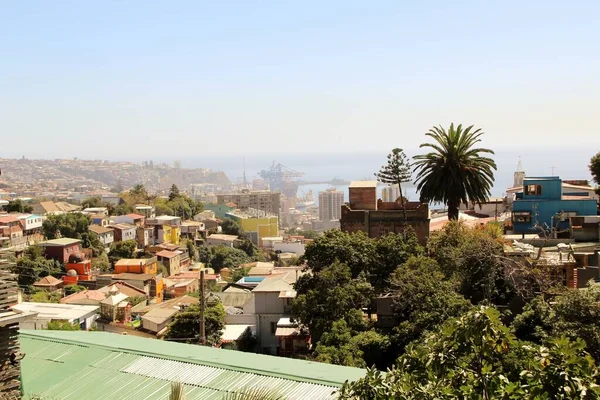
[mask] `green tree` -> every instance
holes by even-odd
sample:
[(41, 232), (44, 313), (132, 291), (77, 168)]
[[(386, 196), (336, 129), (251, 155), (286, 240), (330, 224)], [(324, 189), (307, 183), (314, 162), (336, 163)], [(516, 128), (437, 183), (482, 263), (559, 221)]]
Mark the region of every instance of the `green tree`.
[(198, 254), (198, 250), (196, 246), (193, 241), (194, 240), (186, 240), (185, 243), (186, 248), (188, 251), (189, 256), (192, 261), (197, 261), (199, 256)]
[(144, 203), (148, 200), (149, 195), (147, 190), (143, 184), (137, 184), (133, 186), (133, 188), (129, 190), (129, 195), (134, 203)]
[(105, 246), (100, 240), (98, 236), (95, 232), (89, 231), (81, 234), (82, 246), (84, 248), (92, 248), (92, 257), (98, 257), (105, 252)]
[(397, 185), (400, 193), (400, 199), (402, 206), (405, 222), (406, 220), (406, 209), (402, 187), (402, 183), (410, 182), (411, 178), (411, 174), (410, 163), (403, 150), (399, 148), (394, 148), (391, 153), (387, 157), (387, 164), (382, 166), (379, 172), (375, 173), (378, 181), (393, 186)]
[(66, 285), (64, 288), (65, 295), (69, 295), (83, 291), (87, 290), (87, 288), (83, 286), (74, 284), (72, 285)]
[[(396, 399), (521, 399), (525, 398), (546, 399), (599, 398), (599, 386), (595, 383), (598, 378), (598, 371), (593, 360), (584, 350), (584, 344), (580, 341), (572, 342), (565, 338), (553, 340), (548, 348), (520, 344), (500, 321), (498, 311), (488, 307), (480, 307), (458, 318), (449, 320), (436, 332), (429, 335), (418, 343), (412, 344), (394, 367), (384, 377), (379, 371), (369, 370), (366, 377), (352, 383), (346, 383), (340, 392), (340, 399), (367, 399), (371, 400)], [(511, 373), (504, 362), (511, 349), (521, 346), (522, 368), (516, 375)], [(517, 376), (512, 381), (509, 376)]]
[(295, 285), (297, 296), (292, 305), (292, 312), (294, 319), (309, 329), (313, 343), (318, 343), (323, 334), (331, 330), (333, 322), (343, 319), (351, 329), (357, 331), (364, 330), (364, 323), (362, 319), (362, 309), (370, 304), (373, 290), (371, 285), (363, 275), (353, 278), (348, 265), (339, 262), (338, 261), (318, 272), (300, 276)]
[(389, 278), (391, 273), (411, 256), (422, 254), (425, 250), (420, 246), (413, 230), (408, 228), (405, 236), (391, 233), (378, 239), (372, 239), (362, 232), (354, 233), (348, 233), (337, 230), (329, 230), (306, 246), (305, 253), (302, 258), (313, 272), (317, 273), (337, 260), (349, 266), (351, 271), (352, 277), (356, 277), (362, 273), (369, 279), (376, 292), (385, 291), (389, 284)]
[(65, 213), (67, 214), (49, 215), (43, 223), (42, 228), (44, 235), (47, 239), (54, 239), (58, 237), (57, 234), (63, 237), (78, 239), (82, 239), (82, 235), (88, 233), (88, 228), (91, 222), (89, 216), (79, 213)]
[(515, 295), (511, 281), (506, 278), (506, 265), (502, 257), (503, 251), (503, 245), (502, 240), (494, 236), (494, 229), (468, 227), (459, 221), (451, 221), (442, 230), (431, 235), (428, 244), (428, 248), (432, 256), (438, 263), (447, 278), (456, 280), (460, 283), (459, 292), (476, 304), (484, 300), (488, 300), (494, 304), (507, 304)]
[(141, 303), (147, 304), (146, 303), (147, 300), (145, 296), (137, 296), (135, 297), (131, 297), (127, 299), (127, 300), (132, 307), (133, 307)]
[(30, 213), (33, 211), (33, 207), (27, 204), (20, 199), (16, 199), (16, 200), (9, 201), (9, 203), (3, 207), (5, 212), (14, 213)]
[(363, 359), (363, 352), (352, 343), (352, 337), (354, 333), (345, 320), (343, 319), (333, 322), (331, 329), (323, 333), (314, 352), (314, 356), (317, 361), (332, 364), (365, 368), (366, 365)]
[(232, 219), (228, 218), (224, 218), (221, 224), (221, 227), (223, 234), (234, 235), (238, 236), (238, 237), (243, 235), (243, 231), (241, 227), (237, 222)]
[(596, 154), (591, 158), (590, 163), (588, 167), (592, 176), (594, 181), (598, 184), (600, 184), (600, 152)]
[(521, 339), (545, 345), (549, 339), (564, 336), (574, 340), (580, 337), (586, 344), (586, 350), (593, 356), (596, 361), (600, 361), (600, 311), (600, 287), (592, 285), (585, 289), (569, 290), (547, 301), (541, 295), (526, 305), (522, 313), (515, 318), (512, 325), (514, 332)]
[(479, 204), (488, 200), (494, 180), (495, 163), (491, 158), (480, 155), (480, 153), (495, 154), (491, 149), (473, 147), (482, 140), (480, 138), (484, 132), (471, 126), (463, 130), (462, 125), (455, 127), (452, 123), (447, 131), (442, 127), (433, 127), (426, 135), (433, 139), (434, 143), (421, 144), (421, 148), (427, 147), (431, 149), (430, 153), (414, 156), (417, 188), (422, 202), (440, 202), (448, 205), (448, 219), (458, 219), (460, 203), (468, 204), (474, 202)]
[(115, 215), (117, 216), (129, 214), (134, 212), (134, 210), (133, 206), (127, 203), (123, 203), (113, 207), (115, 208), (111, 210), (111, 215)]
[(97, 257), (92, 259), (92, 268), (96, 269), (102, 272), (103, 273), (109, 272), (112, 270), (110, 261), (107, 254), (106, 253), (102, 253)]
[(455, 291), (457, 284), (445, 279), (435, 260), (423, 256), (413, 257), (395, 270), (391, 277), (393, 301), (392, 309), (399, 324), (393, 329), (391, 337), (394, 347), (388, 354), (387, 363), (393, 362), (398, 355), (403, 352), (406, 346), (429, 332), (434, 331), (450, 317), (457, 317), (468, 311), (471, 307), (471, 303)]
[(249, 263), (251, 260), (244, 251), (234, 248), (227, 247), (227, 246), (220, 245), (209, 248), (211, 253), (210, 258), (209, 265), (217, 272), (226, 267), (232, 269), (244, 264)]
[(168, 198), (170, 202), (175, 200), (175, 199), (179, 198), (181, 194), (180, 193), (179, 189), (174, 183), (171, 187)]
[(60, 292), (49, 292), (44, 290), (40, 290), (33, 293), (29, 296), (29, 301), (39, 303), (59, 303), (62, 296), (61, 296)]
[(175, 212), (171, 206), (171, 204), (167, 199), (157, 198), (154, 202), (155, 211), (157, 216), (166, 215), (173, 215), (176, 213)]
[(104, 203), (102, 201), (101, 197), (97, 196), (93, 196), (85, 199), (81, 202), (81, 205), (82, 209), (100, 207), (105, 207)]
[[(176, 314), (173, 321), (168, 327), (167, 333), (165, 335), (165, 339), (184, 339), (188, 343), (198, 343), (199, 339), (199, 332), (200, 310), (199, 305), (191, 305), (183, 311)], [(224, 320), (225, 313), (222, 304), (218, 301), (213, 305), (207, 306), (205, 310), (205, 321), (206, 345), (214, 345), (219, 343), (225, 325)]]
[(61, 321), (55, 320), (57, 321), (50, 321), (47, 326), (45, 330), (52, 330), (73, 331), (80, 331), (81, 329), (79, 325), (70, 323), (71, 322), (65, 321)]
[(136, 258), (137, 250), (137, 242), (132, 239), (118, 242), (113, 242), (110, 247), (109, 258), (110, 262), (113, 264), (121, 259), (131, 259)]
[(249, 258), (253, 261), (257, 261), (264, 262), (265, 260), (264, 254), (260, 250), (255, 244), (246, 237), (242, 237), (238, 246), (238, 248), (246, 253)]
[(389, 287), (391, 274), (395, 271), (397, 267), (403, 264), (412, 257), (424, 254), (424, 249), (419, 243), (417, 236), (412, 228), (408, 227), (403, 235), (392, 233), (385, 235), (374, 241), (375, 248), (374, 259), (369, 269), (371, 283), (374, 287), (376, 292), (385, 292)]
[(363, 232), (354, 233), (350, 234), (339, 230), (329, 230), (306, 246), (305, 253), (303, 257), (312, 271), (316, 273), (329, 266), (337, 260), (347, 265), (350, 269), (352, 277), (356, 277), (362, 272), (367, 274), (376, 257), (376, 250), (375, 241), (371, 239)]
[(29, 247), (24, 251), (24, 255), (16, 261), (16, 265), (14, 271), (18, 276), (18, 284), (27, 291), (31, 290), (28, 287), (40, 279), (49, 275), (60, 276), (62, 271), (61, 264), (54, 260), (47, 260), (44, 256), (44, 249), (40, 246), (35, 245)]

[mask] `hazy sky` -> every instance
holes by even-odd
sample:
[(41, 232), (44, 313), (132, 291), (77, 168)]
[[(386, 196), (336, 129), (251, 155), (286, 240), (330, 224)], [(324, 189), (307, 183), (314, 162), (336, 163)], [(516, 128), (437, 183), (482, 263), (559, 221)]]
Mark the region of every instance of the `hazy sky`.
[(485, 144), (494, 147), (541, 144), (600, 144), (600, 1), (348, 1), (115, 1), (41, 1), (3, 1), (0, 8), (0, 156), (107, 158), (128, 158), (130, 154), (179, 158), (210, 153), (389, 150), (394, 147), (414, 148), (423, 141), (429, 126), (457, 121), (480, 126), (487, 132)]

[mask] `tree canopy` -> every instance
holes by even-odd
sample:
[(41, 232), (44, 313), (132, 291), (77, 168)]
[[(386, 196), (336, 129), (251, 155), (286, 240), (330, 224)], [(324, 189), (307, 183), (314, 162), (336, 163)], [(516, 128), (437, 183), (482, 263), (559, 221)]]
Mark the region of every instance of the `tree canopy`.
[(241, 236), (243, 235), (243, 231), (241, 227), (237, 222), (230, 218), (224, 218), (221, 224), (222, 233), (225, 234), (232, 235)]
[(313, 342), (319, 342), (322, 334), (331, 329), (333, 322), (344, 319), (350, 328), (359, 331), (364, 329), (364, 324), (362, 320), (362, 309), (370, 304), (373, 288), (363, 274), (355, 278), (351, 274), (349, 266), (337, 261), (317, 273), (304, 275), (299, 278), (295, 285), (297, 296), (292, 305), (294, 318), (309, 329)]
[[(417, 343), (410, 345), (406, 353), (398, 360), (398, 364), (384, 376), (379, 371), (369, 370), (366, 377), (355, 382), (345, 384), (340, 393), (340, 399), (380, 400), (393, 398), (402, 399), (521, 399), (525, 398), (546, 399), (599, 398), (600, 388), (596, 383), (599, 375), (593, 358), (584, 350), (585, 346), (582, 340), (571, 341), (565, 338), (553, 339), (548, 346), (535, 346), (518, 342), (507, 327), (500, 320), (500, 314), (494, 308), (482, 306), (458, 318), (450, 319), (438, 330)], [(508, 355), (515, 353), (519, 356), (511, 359)]]
[(59, 237), (57, 236), (78, 239), (82, 239), (82, 234), (88, 234), (88, 228), (91, 222), (90, 217), (81, 213), (64, 213), (66, 214), (49, 215), (43, 223), (42, 228), (45, 237), (50, 240)]
[(47, 260), (44, 256), (44, 250), (41, 246), (35, 245), (27, 248), (24, 252), (23, 256), (16, 261), (15, 273), (18, 273), (18, 283), (24, 290), (29, 291), (31, 290), (31, 285), (40, 279), (48, 275), (59, 276), (62, 271), (61, 264), (57, 261), (51, 259)]
[[(191, 343), (198, 343), (199, 339), (200, 305), (190, 305), (182, 311), (175, 315), (173, 322), (169, 326), (164, 338), (169, 339), (183, 339), (184, 342)], [(223, 306), (218, 300), (214, 305), (208, 305), (205, 309), (205, 323), (206, 345), (214, 345), (219, 343), (223, 330), (225, 326), (224, 321), (225, 314)]]
[(596, 154), (591, 158), (590, 163), (588, 167), (592, 176), (594, 181), (598, 184), (600, 184), (600, 152)]
[(474, 147), (480, 142), (483, 131), (470, 126), (463, 130), (462, 124), (455, 127), (452, 123), (447, 131), (442, 127), (434, 127), (425, 135), (433, 139), (433, 143), (422, 144), (420, 148), (431, 148), (429, 153), (414, 156), (417, 189), (420, 193), (421, 202), (438, 202), (448, 205), (448, 219), (458, 219), (459, 204), (480, 203), (487, 201), (494, 181), (494, 173), (496, 166), (494, 160), (481, 154), (495, 154), (491, 149)]
[(136, 258), (137, 252), (137, 242), (132, 239), (118, 242), (113, 242), (110, 247), (109, 259), (112, 264), (116, 262), (121, 259), (131, 259)]
[(7, 205), (3, 206), (4, 210), (5, 211), (11, 213), (30, 213), (33, 211), (33, 207), (30, 205), (24, 202), (20, 199), (15, 199), (17, 200), (11, 200)]
[(399, 189), (401, 202), (404, 210), (404, 197), (402, 187), (402, 183), (409, 182), (411, 181), (411, 168), (410, 163), (403, 150), (399, 148), (394, 148), (391, 153), (387, 157), (387, 164), (382, 166), (379, 172), (375, 173), (378, 181), (392, 186), (397, 185)]

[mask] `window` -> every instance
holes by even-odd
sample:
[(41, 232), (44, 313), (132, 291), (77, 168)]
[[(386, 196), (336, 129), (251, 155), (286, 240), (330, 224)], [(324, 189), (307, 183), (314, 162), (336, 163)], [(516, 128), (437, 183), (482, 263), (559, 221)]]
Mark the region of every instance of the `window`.
[(512, 216), (513, 220), (513, 223), (530, 223), (531, 221), (531, 212), (527, 211), (515, 211), (517, 212), (513, 212)]
[(271, 334), (275, 335), (274, 334), (276, 333), (277, 323), (275, 322), (270, 322), (270, 328)]
[(540, 185), (526, 185), (525, 188), (525, 195), (531, 195), (540, 196), (542, 193), (542, 186)]

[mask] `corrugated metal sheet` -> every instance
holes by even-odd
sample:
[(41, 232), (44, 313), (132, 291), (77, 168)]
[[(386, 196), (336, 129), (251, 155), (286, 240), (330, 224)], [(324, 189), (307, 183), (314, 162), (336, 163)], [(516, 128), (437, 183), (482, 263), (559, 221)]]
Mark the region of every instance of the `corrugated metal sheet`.
[(222, 392), (237, 392), (249, 387), (257, 387), (266, 388), (290, 400), (300, 400), (305, 399), (322, 400), (335, 398), (332, 394), (336, 388), (329, 386), (294, 381), (280, 378), (240, 372), (217, 368), (169, 360), (157, 359), (149, 357), (142, 357), (121, 371), (143, 376), (171, 381), (179, 381), (185, 384), (218, 390)]
[[(92, 400), (101, 399), (128, 400), (149, 399), (166, 399), (170, 391), (171, 381), (180, 381), (185, 384), (186, 400), (222, 400), (226, 392), (237, 391), (245, 388), (262, 387), (268, 388), (290, 400), (303, 399), (331, 399), (335, 387), (277, 377), (208, 366), (162, 358), (144, 356), (125, 351), (116, 347), (111, 349), (103, 346), (83, 345), (61, 342), (51, 338), (45, 340), (24, 335), (21, 339), (22, 347), (27, 356), (22, 360), (23, 383), (26, 399), (34, 395), (44, 398), (69, 400), (80, 399)], [(114, 335), (115, 341), (119, 340), (120, 335)]]

